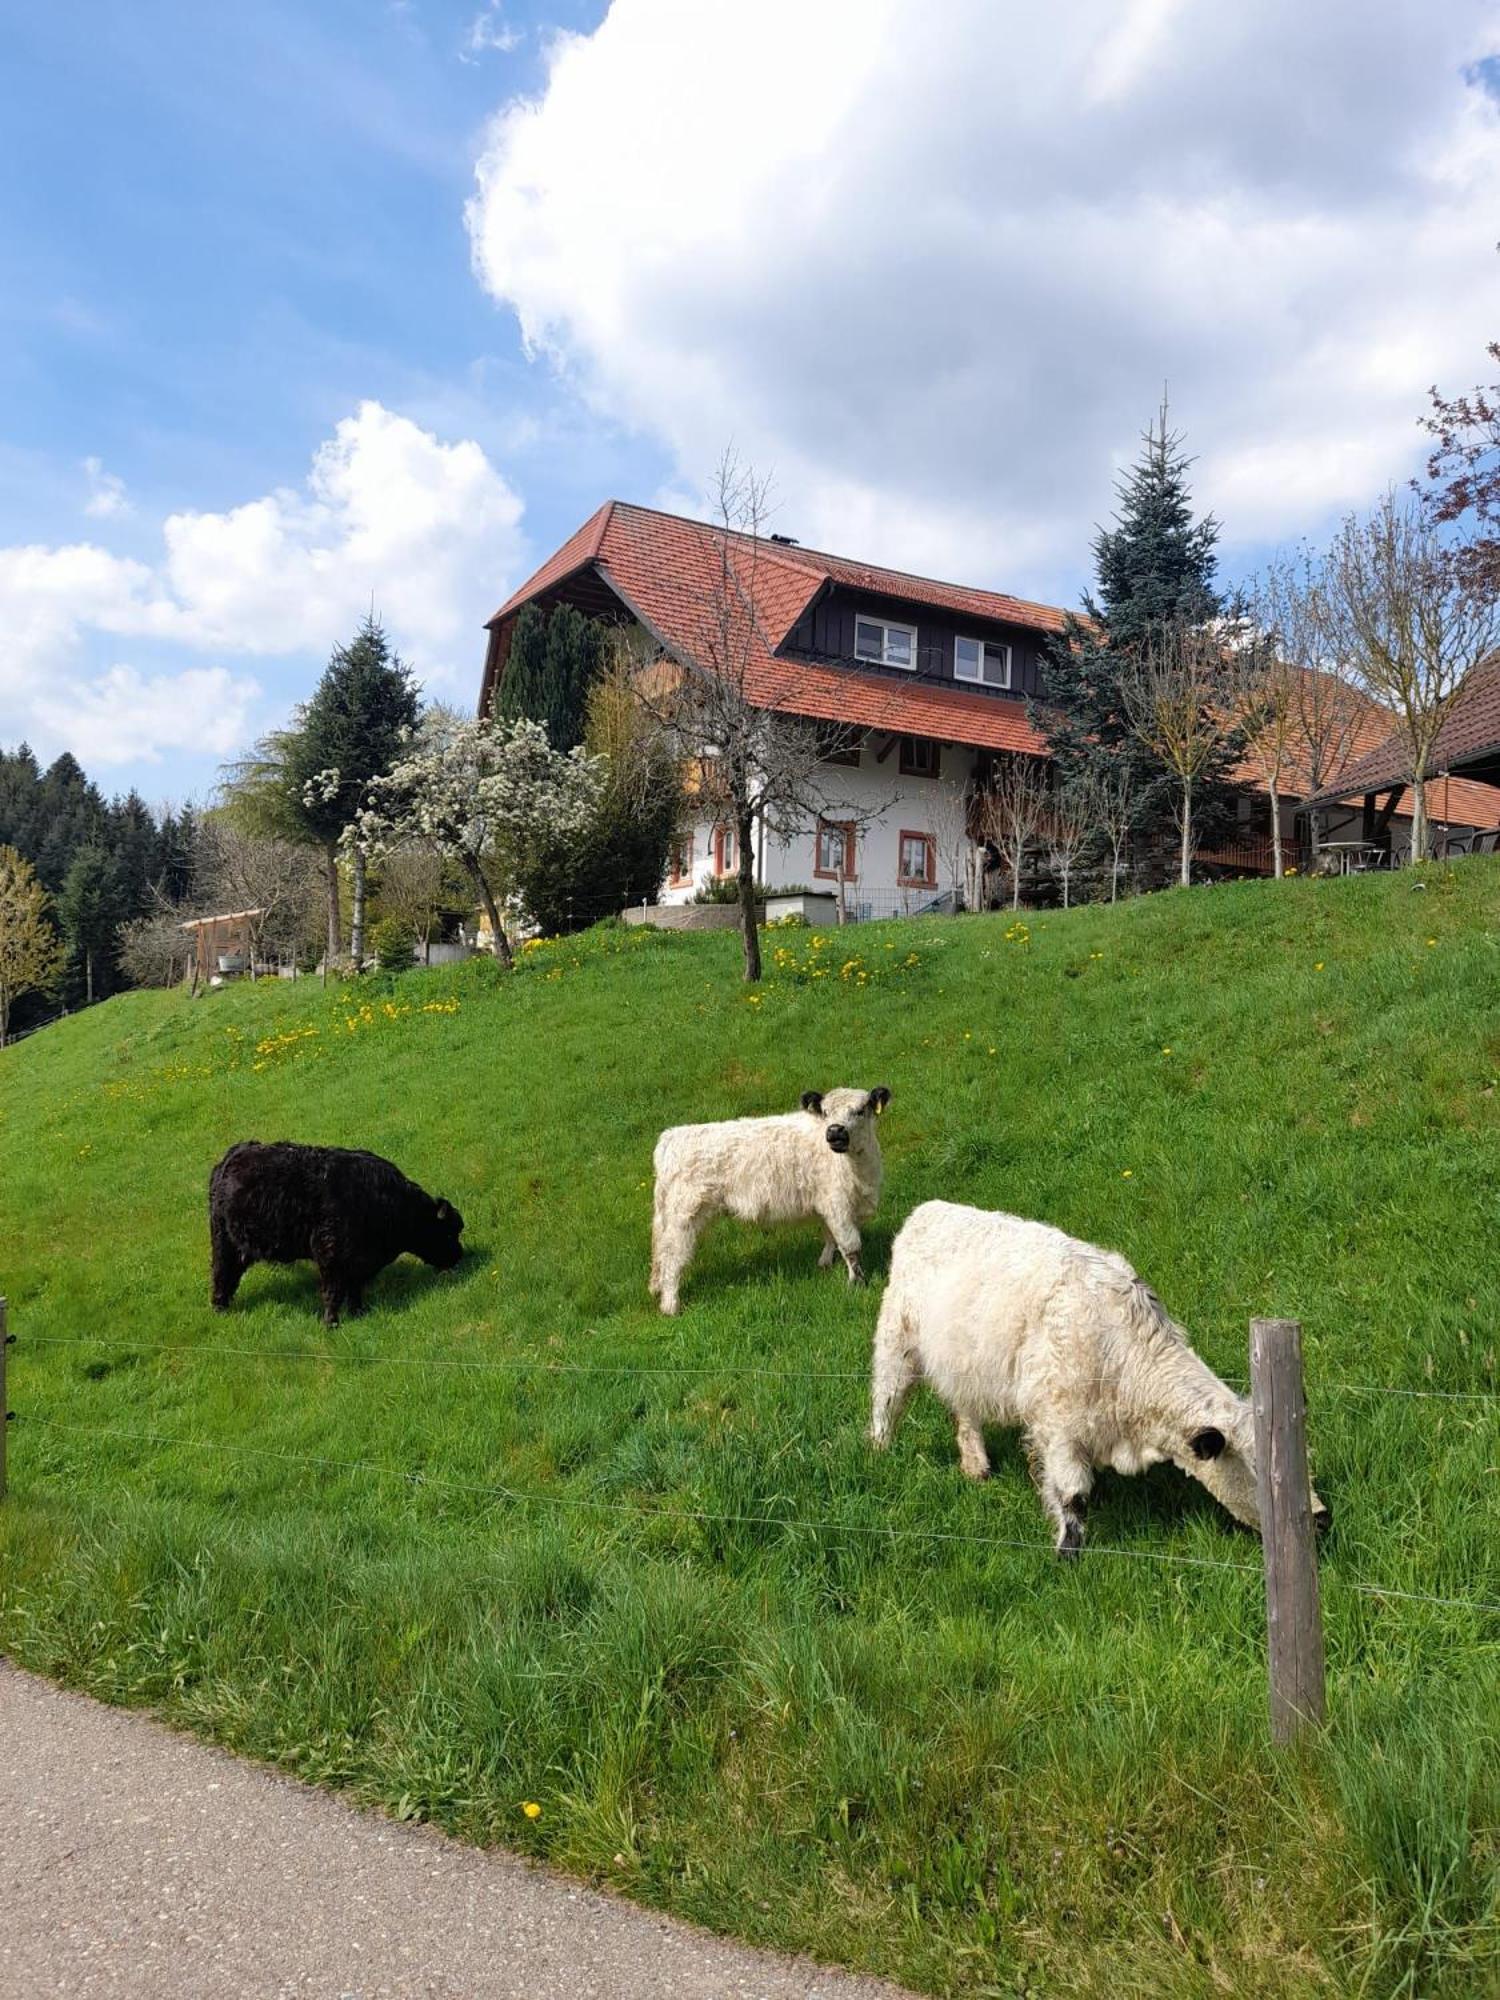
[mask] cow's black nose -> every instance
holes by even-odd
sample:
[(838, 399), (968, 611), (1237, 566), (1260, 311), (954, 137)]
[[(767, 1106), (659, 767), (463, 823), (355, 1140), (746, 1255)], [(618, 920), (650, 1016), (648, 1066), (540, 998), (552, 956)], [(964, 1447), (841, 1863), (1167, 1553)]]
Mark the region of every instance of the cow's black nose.
[(849, 1135), (847, 1129), (840, 1125), (828, 1127), (826, 1136), (831, 1147), (835, 1152), (846, 1152), (849, 1147)]

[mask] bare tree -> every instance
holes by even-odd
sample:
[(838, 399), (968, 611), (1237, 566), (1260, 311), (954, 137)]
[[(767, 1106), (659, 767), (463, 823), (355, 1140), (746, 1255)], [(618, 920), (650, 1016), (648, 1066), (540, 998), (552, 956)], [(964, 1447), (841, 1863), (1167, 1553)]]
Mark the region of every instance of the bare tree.
[(1046, 765), (1039, 759), (1015, 754), (997, 762), (978, 801), (978, 817), (988, 838), (992, 840), (1010, 870), (1012, 885), (1011, 909), (1020, 908), (1021, 877), (1026, 857), (1038, 841), (1048, 818), (1051, 801)]
[(1275, 644), (1256, 626), (1233, 635), (1230, 655), (1236, 716), (1246, 749), (1266, 787), (1269, 804), (1274, 879), (1283, 879), (1285, 872), (1282, 802), (1293, 766), (1296, 685), (1299, 675)]
[(200, 834), (195, 903), (204, 914), (249, 910), (257, 912), (249, 924), (252, 964), (273, 952), (297, 958), (316, 948), (325, 926), (324, 881), (321, 854), (308, 844), (247, 833), (238, 817), (221, 810), (205, 815)]
[(1173, 817), (1179, 833), (1180, 884), (1188, 887), (1196, 844), (1196, 811), (1199, 798), (1212, 780), (1222, 773), (1241, 741), (1232, 647), (1218, 628), (1175, 621), (1152, 635), (1122, 673), (1121, 687), (1128, 720), (1137, 740), (1166, 766), (1174, 783)]
[(928, 814), (937, 860), (938, 886), (942, 887), (945, 874), (956, 901), (967, 892), (966, 858), (972, 846), (969, 836), (971, 801), (968, 789), (938, 782), (935, 786)]
[(1103, 756), (1089, 768), (1099, 830), (1111, 852), (1111, 903), (1117, 903), (1123, 860), (1135, 827), (1137, 804), (1130, 764), (1127, 759)]
[[(1319, 564), (1306, 546), (1272, 559), (1251, 588), (1248, 607), (1266, 654), (1275, 658), (1270, 673), (1276, 714), (1266, 722), (1278, 735), (1277, 779), (1295, 785), (1303, 797), (1321, 794), (1349, 764), (1357, 748), (1361, 726), (1371, 718), (1371, 702), (1354, 687), (1330, 645), (1329, 621)], [(1317, 807), (1312, 813), (1310, 833), (1315, 854), (1320, 845), (1325, 810)], [(1273, 799), (1273, 824), (1280, 826)]]
[[(662, 723), (682, 760), (699, 776), (697, 797), (707, 814), (733, 829), (745, 981), (761, 978), (761, 956), (757, 922), (755, 852), (758, 827), (787, 840), (824, 818), (856, 831), (877, 816), (881, 808), (841, 797), (830, 787), (829, 755), (837, 751), (828, 729), (775, 710), (765, 676), (776, 643), (761, 621), (763, 536), (768, 510), (768, 485), (729, 451), (718, 466), (710, 557), (703, 578), (692, 662), (659, 661), (638, 678), (643, 700)], [(856, 732), (842, 732), (852, 745)]]
[(1500, 644), (1500, 600), (1443, 539), (1419, 505), (1388, 494), (1368, 517), (1347, 517), (1318, 567), (1320, 599), (1330, 648), (1361, 691), (1393, 713), (1412, 794), (1412, 859), (1427, 858), (1426, 788), (1435, 742), (1474, 672)]
[(119, 962), (132, 985), (170, 987), (176, 983), (179, 971), (186, 972), (193, 959), (193, 948), (183, 930), (183, 909), (163, 902), (158, 908), (121, 926), (119, 933)]
[(1052, 794), (1045, 820), (1044, 831), (1048, 861), (1061, 882), (1064, 910), (1071, 906), (1071, 882), (1079, 857), (1100, 831), (1101, 817), (1095, 776), (1091, 768), (1062, 783)]

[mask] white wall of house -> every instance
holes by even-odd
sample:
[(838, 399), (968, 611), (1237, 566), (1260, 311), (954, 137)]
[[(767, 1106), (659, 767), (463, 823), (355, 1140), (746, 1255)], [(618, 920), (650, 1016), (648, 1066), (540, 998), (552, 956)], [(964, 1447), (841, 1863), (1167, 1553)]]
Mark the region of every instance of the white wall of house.
[[(828, 803), (823, 817), (828, 828), (821, 846), (813, 820), (786, 841), (765, 829), (758, 830), (757, 878), (772, 890), (794, 884), (837, 891), (838, 827), (852, 827), (852, 866), (846, 875), (846, 897), (851, 910), (864, 903), (875, 916), (920, 908), (964, 883), (970, 847), (964, 835), (964, 802), (977, 754), (966, 746), (936, 745), (937, 775), (902, 772), (899, 741), (881, 759), (888, 738), (877, 733), (862, 744), (858, 764), (828, 763), (820, 787)], [(685, 901), (720, 872), (734, 873), (732, 846), (721, 841), (713, 824), (702, 822), (692, 827), (684, 877), (665, 884), (659, 900), (668, 904)]]

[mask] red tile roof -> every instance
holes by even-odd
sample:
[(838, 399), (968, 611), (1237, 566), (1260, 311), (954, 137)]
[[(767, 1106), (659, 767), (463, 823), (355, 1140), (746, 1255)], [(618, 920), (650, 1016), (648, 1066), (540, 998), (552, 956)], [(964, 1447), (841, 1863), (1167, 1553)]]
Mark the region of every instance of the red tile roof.
[(494, 625), (534, 597), (540, 595), (598, 558), (607, 528), (616, 503), (612, 501), (604, 504), (513, 594), (488, 623)]
[[(1438, 736), (1429, 760), (1429, 769), (1439, 773), (1500, 755), (1500, 660), (1494, 660), (1477, 669)], [(1388, 790), (1403, 779), (1410, 765), (1396, 730), (1388, 729), (1383, 741), (1358, 759), (1340, 777), (1337, 783), (1351, 794)], [(1495, 787), (1460, 777), (1452, 780), (1456, 796), (1461, 786), (1470, 806), (1477, 810), (1485, 795), (1495, 795)], [(1500, 824), (1500, 816), (1492, 815), (1480, 821), (1454, 820), (1449, 822), (1487, 826)]]
[[(1473, 780), (1445, 775), (1427, 782), (1427, 812), (1430, 820), (1446, 825), (1487, 829), (1500, 826), (1500, 788)], [(1408, 789), (1403, 791), (1397, 810), (1398, 815), (1410, 817), (1411, 795)]]
[[(911, 603), (1050, 633), (1063, 630), (1066, 613), (1000, 593), (936, 581), (762, 538), (758, 539), (638, 506), (612, 501), (600, 508), (495, 614), (490, 627), (586, 569), (593, 568), (674, 656), (708, 666), (729, 642), (751, 700), (782, 712), (993, 749), (1043, 753), (1044, 745), (1019, 702), (947, 685), (899, 680), (893, 672), (846, 670), (777, 653), (818, 592), (835, 583)], [(729, 636), (715, 629), (726, 593), (721, 586), (726, 561), (735, 586), (726, 595), (754, 608), (756, 625)]]
[[(780, 652), (798, 620), (821, 591), (834, 584), (912, 604), (1055, 634), (1065, 628), (1064, 611), (988, 590), (950, 584), (801, 547), (724, 531), (706, 523), (612, 500), (599, 508), (504, 604), (489, 623), (494, 628), (525, 604), (590, 569), (602, 578), (672, 655), (685, 662), (709, 666), (729, 647), (751, 701), (783, 713), (994, 750), (1044, 755), (1047, 748), (1020, 701), (888, 671), (833, 666)], [(1452, 813), (1431, 809), (1450, 824), (1500, 824), (1500, 796), (1487, 786), (1454, 780)], [(1390, 736), (1388, 716), (1370, 702), (1355, 731), (1351, 755), (1368, 763)], [(726, 598), (754, 608), (755, 627), (745, 618), (732, 633), (717, 629)], [(1238, 773), (1243, 782), (1264, 787), (1264, 767), (1252, 756)], [(1363, 789), (1362, 763), (1339, 781), (1352, 793)], [(1500, 740), (1500, 684), (1494, 681), (1494, 740)], [(1289, 796), (1307, 787), (1294, 776), (1284, 787)], [(727, 562), (732, 588), (722, 589)]]

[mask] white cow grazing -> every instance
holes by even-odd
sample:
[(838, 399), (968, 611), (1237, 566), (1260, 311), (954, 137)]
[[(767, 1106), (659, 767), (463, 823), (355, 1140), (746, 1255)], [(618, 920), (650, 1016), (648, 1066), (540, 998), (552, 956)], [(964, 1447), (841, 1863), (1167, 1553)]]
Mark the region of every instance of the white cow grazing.
[(679, 1311), (679, 1285), (704, 1227), (719, 1214), (757, 1223), (821, 1218), (826, 1233), (819, 1268), (831, 1267), (836, 1254), (843, 1257), (851, 1284), (862, 1282), (860, 1225), (876, 1213), (883, 1169), (874, 1122), (891, 1098), (888, 1087), (804, 1092), (799, 1112), (671, 1128), (661, 1134), (654, 1152), (655, 1185), (650, 1289), (665, 1315)]
[[(1025, 1426), (1027, 1451), (1044, 1506), (1056, 1525), (1058, 1554), (1076, 1556), (1083, 1543), (1087, 1499), (1096, 1467), (1132, 1474), (1166, 1460), (1203, 1484), (1238, 1521), (1259, 1527), (1251, 1406), (1209, 1370), (1155, 1296), (1123, 1258), (1032, 1220), (933, 1200), (916, 1208), (897, 1235), (875, 1339), (871, 1443), (885, 1448), (915, 1383), (926, 1381), (954, 1415), (962, 1470), (978, 1480), (990, 1471), (981, 1428), (986, 1423)], [(1313, 1491), (1314, 1518), (1324, 1528), (1330, 1512)]]

